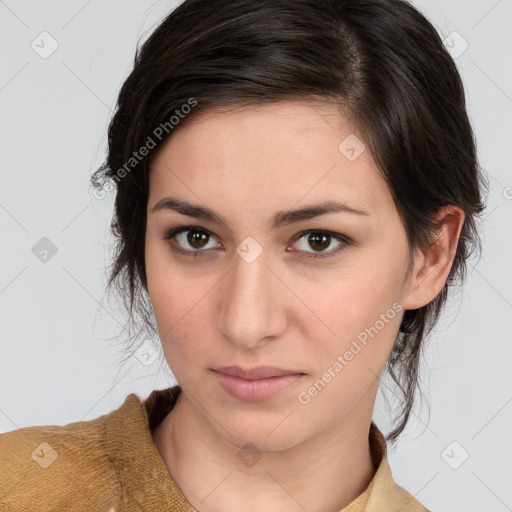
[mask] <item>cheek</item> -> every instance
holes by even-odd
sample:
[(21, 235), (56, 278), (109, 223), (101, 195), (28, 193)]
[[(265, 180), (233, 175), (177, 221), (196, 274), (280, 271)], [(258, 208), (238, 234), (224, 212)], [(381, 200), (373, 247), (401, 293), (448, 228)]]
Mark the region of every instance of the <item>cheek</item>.
[(148, 291), (161, 341), (165, 350), (166, 340), (172, 339), (180, 328), (180, 319), (186, 318), (186, 306), (190, 299), (190, 287), (186, 286), (181, 281), (168, 253), (168, 247), (154, 237), (146, 235), (145, 260)]
[(182, 376), (187, 380), (187, 375), (191, 375), (195, 368), (200, 368), (202, 364), (201, 357), (205, 353), (204, 345), (210, 337), (204, 324), (207, 317), (205, 308), (207, 304), (204, 281), (195, 283), (193, 278), (185, 276), (176, 269), (168, 255), (163, 254), (163, 250), (151, 251), (150, 245), (146, 251), (146, 269), (148, 288), (163, 351), (169, 366), (175, 376), (179, 381)]
[(178, 382), (183, 383), (189, 388), (194, 387), (205, 378), (204, 368), (211, 366), (216, 338), (210, 308), (212, 294), (208, 294), (209, 291), (213, 292), (218, 279), (212, 272), (209, 276), (195, 271), (193, 265), (188, 266), (180, 265), (170, 253), (170, 248), (151, 234), (146, 239), (145, 257), (148, 288), (163, 351), (169, 367)]
[(160, 280), (151, 290), (150, 295), (161, 341), (164, 351), (172, 351), (185, 354), (189, 353), (199, 355), (199, 348), (201, 340), (204, 342), (206, 332), (203, 324), (205, 316), (204, 303), (201, 299), (202, 295), (190, 291), (190, 286), (175, 278), (171, 281)]
[(210, 337), (203, 323), (205, 318), (197, 301), (177, 292), (180, 287), (173, 288), (168, 287), (155, 292), (153, 307), (163, 352), (169, 367), (178, 382), (183, 383), (190, 387), (190, 382), (194, 382), (204, 377), (201, 372), (211, 361), (205, 360), (205, 356), (212, 353), (204, 347)]
[[(314, 371), (300, 391), (299, 403), (304, 406), (308, 413), (320, 417), (325, 414), (326, 404), (330, 404), (331, 418), (325, 419), (327, 423), (335, 421), (362, 400), (370, 400), (378, 386), (380, 376), (384, 368), (397, 336), (402, 312), (400, 303), (391, 299), (395, 296), (386, 285), (362, 287), (362, 280), (349, 286), (334, 289), (323, 295), (318, 296), (318, 314), (335, 333), (334, 334), (322, 326), (321, 331), (317, 321), (308, 324), (306, 338), (312, 340), (310, 358)], [(318, 332), (325, 333), (319, 337)]]
[(184, 280), (171, 255), (170, 248), (165, 241), (159, 240), (155, 233), (149, 232), (146, 237), (145, 260), (148, 290), (161, 336), (170, 330), (185, 315), (190, 303), (194, 301), (194, 287)]
[(390, 270), (387, 276), (384, 272), (362, 269), (344, 275), (338, 275), (324, 281), (319, 281), (313, 285), (309, 284), (297, 292), (307, 307), (304, 318), (308, 318), (309, 329), (340, 339), (345, 339), (357, 335), (361, 330), (374, 324), (400, 297), (399, 276)]
[(351, 266), (351, 273), (338, 274), (335, 279), (326, 280), (320, 285), (304, 287), (300, 292), (309, 309), (304, 312), (301, 322), (305, 338), (314, 340), (314, 355), (317, 362), (316, 369), (320, 374), (326, 371), (336, 362), (338, 356), (345, 356), (346, 366), (343, 371), (347, 378), (357, 378), (357, 369), (353, 375), (351, 368), (371, 368), (377, 375), (385, 363), (395, 342), (403, 312), (400, 302), (400, 288), (402, 272), (397, 261), (392, 264), (371, 265), (359, 259), (360, 264)]

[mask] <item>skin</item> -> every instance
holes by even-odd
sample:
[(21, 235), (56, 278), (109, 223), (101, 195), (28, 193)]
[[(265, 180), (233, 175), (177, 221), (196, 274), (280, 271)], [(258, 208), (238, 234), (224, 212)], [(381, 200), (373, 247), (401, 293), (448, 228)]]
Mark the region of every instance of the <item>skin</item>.
[[(344, 508), (366, 489), (373, 475), (368, 436), (379, 380), (396, 338), (404, 310), (423, 307), (442, 290), (452, 263), (465, 214), (456, 207), (439, 211), (444, 223), (436, 244), (410, 254), (405, 231), (387, 186), (367, 149), (352, 162), (337, 148), (350, 133), (364, 139), (333, 105), (283, 101), (275, 104), (199, 115), (193, 122), (183, 122), (152, 159), (145, 250), (148, 289), (166, 359), (183, 392), (174, 408), (153, 433), (154, 442), (175, 482), (193, 507), (201, 512), (268, 511), (330, 512)], [(300, 380), (263, 402), (241, 402), (222, 389), (212, 368), (235, 364), (247, 369), (265, 364), (304, 373)], [(385, 325), (307, 404), (298, 402), (298, 394), (308, 390), (349, 348), (358, 335), (385, 315), (395, 302), (404, 308)], [(335, 199), (369, 214), (331, 213), (273, 229), (269, 220), (277, 212)], [(169, 210), (151, 211), (158, 201), (169, 196), (210, 208), (226, 218), (229, 227)], [(165, 233), (178, 226), (197, 226), (208, 233), (204, 243), (189, 244), (186, 231), (173, 240), (183, 250), (203, 253), (193, 258), (174, 253)], [(262, 253), (250, 264), (235, 250), (249, 235), (261, 246)], [(346, 245), (329, 236), (323, 246), (308, 241), (307, 231), (327, 230), (347, 236), (352, 242)], [(249, 468), (236, 455), (249, 441), (259, 459)], [(317, 253), (331, 253), (324, 259), (306, 259)]]

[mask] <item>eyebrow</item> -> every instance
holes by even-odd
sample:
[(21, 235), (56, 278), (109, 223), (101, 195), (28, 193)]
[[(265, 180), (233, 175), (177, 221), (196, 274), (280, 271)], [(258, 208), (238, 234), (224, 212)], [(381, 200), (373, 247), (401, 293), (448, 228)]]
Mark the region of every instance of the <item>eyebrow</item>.
[[(316, 205), (310, 205), (294, 210), (285, 210), (277, 212), (273, 217), (271, 221), (272, 228), (274, 229), (297, 222), (311, 219), (325, 214), (334, 213), (347, 213), (362, 216), (369, 216), (369, 213), (363, 209), (358, 209), (350, 207), (342, 203), (334, 201), (326, 201)], [(151, 211), (153, 213), (164, 210), (171, 210), (187, 216), (205, 220), (227, 227), (229, 223), (222, 215), (207, 207), (191, 203), (172, 197), (165, 197), (157, 202)]]

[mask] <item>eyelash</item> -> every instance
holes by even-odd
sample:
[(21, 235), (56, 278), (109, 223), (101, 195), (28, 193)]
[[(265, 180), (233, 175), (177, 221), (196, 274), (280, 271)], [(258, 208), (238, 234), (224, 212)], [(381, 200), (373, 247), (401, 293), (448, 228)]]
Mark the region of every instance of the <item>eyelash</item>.
[[(326, 230), (306, 230), (299, 233), (294, 237), (293, 242), (294, 243), (302, 238), (306, 235), (311, 233), (328, 235), (342, 244), (339, 247), (323, 253), (311, 253), (303, 251), (298, 251), (301, 257), (307, 260), (314, 260), (327, 258), (339, 253), (352, 243), (351, 239), (341, 234)], [(172, 239), (180, 233), (188, 231), (195, 230), (203, 232), (212, 237), (212, 234), (207, 230), (198, 226), (183, 226), (169, 230), (164, 236), (164, 240), (169, 240), (172, 250), (178, 254), (187, 257), (198, 257), (200, 253), (205, 253), (206, 250), (187, 251), (180, 248), (172, 242)]]

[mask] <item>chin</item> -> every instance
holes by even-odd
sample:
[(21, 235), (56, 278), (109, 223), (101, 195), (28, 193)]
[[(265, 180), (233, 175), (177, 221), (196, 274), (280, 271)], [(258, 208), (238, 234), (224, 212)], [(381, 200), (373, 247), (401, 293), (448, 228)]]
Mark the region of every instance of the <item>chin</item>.
[[(255, 412), (254, 414), (242, 413), (238, 416), (233, 412), (220, 423), (227, 426), (225, 431), (219, 424), (213, 424), (212, 426), (222, 438), (225, 442), (238, 449), (256, 449), (262, 451), (279, 451), (291, 448), (304, 441), (306, 433), (303, 425), (297, 423), (297, 418), (291, 419), (295, 414), (290, 414), (290, 418), (286, 418), (288, 413), (284, 414), (280, 414), (278, 418), (273, 414), (265, 417), (260, 413)], [(249, 443), (254, 446), (252, 448), (246, 447)]]

